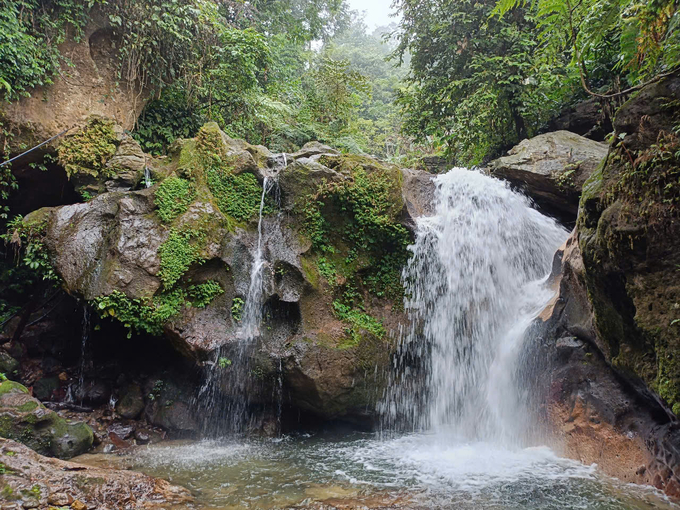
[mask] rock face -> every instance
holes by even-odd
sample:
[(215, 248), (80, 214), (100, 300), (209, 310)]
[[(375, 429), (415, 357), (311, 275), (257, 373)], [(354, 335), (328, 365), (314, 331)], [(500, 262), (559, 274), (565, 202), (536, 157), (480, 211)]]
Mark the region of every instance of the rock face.
[(67, 459), (86, 452), (91, 448), (93, 441), (93, 433), (89, 426), (83, 423), (69, 423), (52, 411), (47, 409), (36, 399), (30, 396), (27, 389), (23, 386), (12, 381), (4, 381), (0, 386), (0, 436), (5, 438), (14, 439), (23, 443), (39, 453)]
[[(256, 350), (250, 353), (246, 378), (261, 388), (248, 393), (271, 400), (273, 384), (291, 406), (326, 419), (343, 419), (371, 423), (375, 400), (381, 395), (382, 375), (395, 345), (393, 333), (405, 319), (401, 310), (402, 290), (399, 280), (414, 217), (428, 213), (434, 188), (430, 174), (404, 170), (368, 157), (344, 156), (321, 144), (308, 144), (299, 152), (285, 158), (258, 147), (228, 137), (212, 123), (201, 128), (197, 138), (176, 143), (169, 158), (148, 159), (156, 185), (140, 191), (117, 191), (100, 194), (89, 202), (37, 211), (25, 218), (26, 225), (43, 225), (38, 236), (50, 251), (50, 260), (70, 293), (88, 300), (103, 317), (117, 318), (135, 334), (163, 335), (197, 367), (216, 367), (216, 358), (224, 359), (222, 370), (236, 370), (226, 363), (238, 356), (243, 306), (250, 292), (252, 267), (259, 244), (263, 254), (262, 285), (263, 320)], [(187, 396), (170, 395), (170, 387), (159, 390), (158, 401), (145, 403), (145, 414), (152, 422), (174, 430), (196, 431), (197, 424)], [(142, 411), (139, 396), (132, 390), (119, 405), (125, 416), (134, 417)], [(265, 178), (276, 179), (279, 184), (265, 194), (264, 213), (258, 234), (258, 220)], [(107, 165), (121, 156), (121, 145)], [(143, 397), (154, 393), (154, 388), (143, 388)], [(132, 155), (133, 163), (140, 163), (144, 158)]]
[(562, 270), (558, 296), (542, 314), (539, 329), (540, 345), (531, 346), (529, 355), (540, 392), (535, 399), (553, 435), (559, 439), (565, 454), (587, 463), (595, 462), (607, 473), (632, 482), (652, 484), (673, 497), (680, 496), (680, 429), (676, 416), (680, 410), (680, 370), (677, 361), (680, 351), (680, 276), (680, 226), (677, 205), (680, 200), (678, 151), (680, 142), (671, 132), (678, 118), (666, 105), (680, 99), (680, 79), (677, 75), (646, 87), (621, 107), (615, 120), (616, 138), (606, 158), (584, 185), (576, 230), (558, 255)]
[(568, 131), (556, 131), (525, 140), (510, 150), (507, 156), (500, 158), (489, 163), (488, 170), (493, 175), (507, 180), (513, 185), (521, 188), (546, 212), (564, 220), (573, 221), (577, 214), (580, 192), (583, 184), (607, 154), (607, 146)]
[(676, 415), (680, 413), (680, 275), (680, 215), (678, 209), (680, 198), (680, 162), (679, 158), (680, 140), (671, 132), (677, 123), (676, 112), (665, 105), (680, 100), (680, 77), (676, 76), (647, 87), (621, 107), (615, 119), (616, 141), (603, 165), (585, 184), (578, 223), (579, 243), (584, 261), (587, 286), (592, 304), (599, 348), (607, 361), (632, 380), (642, 381), (660, 395)]
[(0, 438), (0, 449), (3, 488), (0, 498), (2, 508), (6, 510), (28, 508), (62, 508), (69, 507), (73, 509), (96, 508), (100, 510), (130, 508), (151, 510), (172, 507), (185, 508), (194, 500), (186, 489), (172, 485), (165, 481), (131, 471), (105, 469), (43, 457), (24, 446), (13, 441)]
[(644, 385), (635, 384), (623, 377), (609, 365), (598, 347), (598, 337), (593, 322), (592, 308), (588, 296), (586, 274), (575, 231), (556, 256), (562, 271), (555, 283), (559, 288), (558, 294), (552, 303), (544, 310), (536, 327), (539, 344), (529, 346), (532, 384), (538, 391), (534, 398), (540, 415), (545, 419), (548, 431), (562, 454), (588, 464), (596, 463), (606, 473), (625, 481), (643, 484), (651, 484), (675, 497), (680, 496), (680, 429), (675, 418)]
[(119, 59), (116, 47), (119, 42), (115, 38), (108, 18), (94, 10), (89, 24), (84, 29), (79, 43), (70, 38), (59, 47), (60, 54), (67, 56), (73, 65), (62, 66), (62, 76), (55, 76), (53, 84), (36, 88), (30, 96), (2, 106), (2, 116), (11, 120), (10, 126), (15, 136), (6, 141), (17, 148), (22, 143), (28, 146), (35, 145), (73, 126), (83, 126), (90, 115), (100, 115), (114, 120), (125, 129), (131, 130), (145, 103), (147, 95), (132, 87), (118, 86)]

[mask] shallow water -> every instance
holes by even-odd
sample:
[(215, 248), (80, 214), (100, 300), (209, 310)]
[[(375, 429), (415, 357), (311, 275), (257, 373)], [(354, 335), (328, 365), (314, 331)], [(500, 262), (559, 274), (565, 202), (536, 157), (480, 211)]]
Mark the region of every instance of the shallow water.
[(324, 501), (337, 504), (339, 508), (361, 508), (486, 509), (657, 509), (676, 508), (664, 496), (650, 488), (626, 484), (599, 474), (595, 467), (559, 458), (547, 447), (509, 450), (483, 443), (464, 443), (445, 435), (412, 435), (381, 441), (370, 435), (353, 434), (349, 436), (322, 435), (289, 437), (280, 439), (171, 442), (140, 448), (128, 455), (87, 455), (77, 458), (79, 462), (138, 470), (189, 488), (203, 509), (276, 509), (297, 506), (304, 508)]

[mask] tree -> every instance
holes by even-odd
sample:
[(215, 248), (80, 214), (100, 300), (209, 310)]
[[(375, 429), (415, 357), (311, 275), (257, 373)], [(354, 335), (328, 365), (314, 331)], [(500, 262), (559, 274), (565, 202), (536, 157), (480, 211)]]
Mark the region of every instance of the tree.
[[(553, 102), (545, 92), (543, 77), (537, 75), (533, 53), (536, 47), (533, 20), (519, 8), (511, 17), (489, 18), (496, 4), (494, 0), (397, 0), (395, 4), (403, 14), (394, 58), (401, 59), (411, 53), (411, 70), (408, 80), (409, 88), (400, 94), (399, 102), (404, 110), (406, 131), (421, 139), (430, 138), (442, 143), (451, 157), (461, 164), (478, 164), (536, 131)], [(544, 95), (542, 113), (526, 108), (541, 101), (527, 101), (527, 94)]]

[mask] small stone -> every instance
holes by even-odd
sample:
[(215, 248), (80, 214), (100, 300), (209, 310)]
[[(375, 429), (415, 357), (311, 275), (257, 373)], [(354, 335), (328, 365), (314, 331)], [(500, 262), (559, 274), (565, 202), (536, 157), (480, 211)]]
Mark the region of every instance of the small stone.
[(118, 437), (122, 439), (126, 439), (130, 438), (133, 434), (135, 430), (134, 425), (117, 422), (112, 424), (108, 428), (108, 433), (115, 433)]
[(22, 507), (26, 509), (37, 508), (38, 508), (39, 504), (40, 503), (36, 500), (34, 499), (30, 499), (22, 502)]
[(150, 436), (147, 432), (142, 430), (139, 430), (135, 432), (135, 438), (138, 444), (143, 444), (141, 445), (148, 444), (150, 441)]
[(76, 500), (72, 503), (71, 504), (71, 509), (76, 510), (87, 510), (87, 508), (85, 504), (78, 500)]

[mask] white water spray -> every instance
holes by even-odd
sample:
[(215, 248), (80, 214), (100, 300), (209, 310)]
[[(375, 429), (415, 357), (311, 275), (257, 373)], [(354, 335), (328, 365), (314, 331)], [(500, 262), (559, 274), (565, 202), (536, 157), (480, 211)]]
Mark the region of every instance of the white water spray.
[(148, 166), (145, 166), (144, 171), (144, 178), (145, 188), (147, 188), (151, 187), (153, 183), (152, 180), (151, 172)]
[[(458, 168), (436, 178), (436, 215), (418, 220), (416, 242), (411, 248), (413, 256), (404, 272), (407, 299), (406, 306), (412, 319), (412, 325), (403, 335), (401, 371), (388, 393), (384, 409), (388, 426), (405, 420), (409, 428), (416, 430), (446, 431), (465, 439), (510, 442), (520, 434), (526, 414), (521, 405), (521, 390), (516, 383), (517, 356), (527, 327), (554, 294), (543, 282), (550, 271), (553, 254), (566, 237), (566, 231), (553, 221), (531, 208), (528, 198), (511, 190), (506, 183), (474, 171)], [(411, 363), (403, 361), (407, 358), (420, 360), (420, 378), (413, 375)]]

